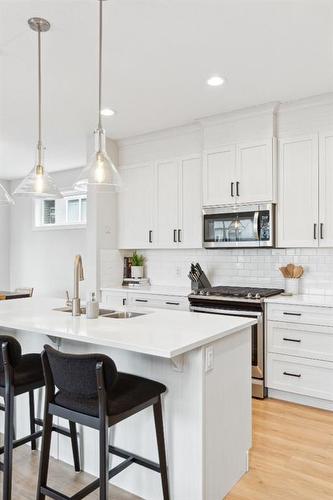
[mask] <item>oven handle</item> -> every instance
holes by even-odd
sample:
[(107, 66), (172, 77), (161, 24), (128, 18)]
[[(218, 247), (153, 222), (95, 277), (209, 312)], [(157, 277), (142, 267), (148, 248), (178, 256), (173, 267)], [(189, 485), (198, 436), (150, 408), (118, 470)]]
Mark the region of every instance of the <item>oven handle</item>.
[(262, 318), (263, 314), (262, 312), (246, 311), (223, 309), (208, 308), (197, 306), (191, 306), (189, 311), (196, 312), (203, 312), (219, 314), (224, 315), (242, 316), (249, 317)]

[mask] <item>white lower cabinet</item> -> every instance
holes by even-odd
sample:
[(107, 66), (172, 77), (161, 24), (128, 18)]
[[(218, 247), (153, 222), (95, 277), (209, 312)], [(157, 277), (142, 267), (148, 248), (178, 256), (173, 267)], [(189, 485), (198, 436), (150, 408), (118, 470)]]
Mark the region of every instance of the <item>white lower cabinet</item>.
[(183, 296), (178, 296), (164, 295), (149, 293), (142, 293), (132, 290), (119, 291), (107, 290), (103, 290), (101, 294), (101, 303), (114, 308), (126, 305), (130, 308), (131, 306), (140, 307), (162, 308), (166, 309), (181, 310), (185, 311), (189, 310), (189, 305), (188, 298)]
[(311, 398), (311, 405), (322, 407), (321, 400), (333, 402), (333, 308), (324, 307), (275, 304), (267, 304), (267, 325), (266, 342), (267, 350), (266, 357), (267, 377), (266, 381), (268, 390), (281, 391), (285, 394), (297, 395), (306, 398), (296, 401), (307, 403), (307, 398)]

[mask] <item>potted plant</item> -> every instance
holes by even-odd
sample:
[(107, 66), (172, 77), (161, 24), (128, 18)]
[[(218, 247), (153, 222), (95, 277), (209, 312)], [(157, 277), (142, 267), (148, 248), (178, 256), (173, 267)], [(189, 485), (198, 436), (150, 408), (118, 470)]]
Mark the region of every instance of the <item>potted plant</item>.
[(141, 278), (143, 278), (144, 270), (144, 256), (139, 254), (135, 251), (134, 252), (131, 259), (131, 277), (136, 279)]

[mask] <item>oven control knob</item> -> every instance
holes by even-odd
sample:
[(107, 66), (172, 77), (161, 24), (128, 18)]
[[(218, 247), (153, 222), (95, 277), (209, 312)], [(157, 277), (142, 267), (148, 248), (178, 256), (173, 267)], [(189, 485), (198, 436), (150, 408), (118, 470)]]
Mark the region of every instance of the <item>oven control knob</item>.
[(210, 291), (206, 291), (205, 295), (208, 296), (210, 296), (210, 294), (211, 296)]
[(205, 295), (205, 291), (204, 290), (200, 290), (199, 293), (199, 295)]
[(252, 296), (251, 292), (248, 292), (248, 295), (247, 293), (246, 298), (251, 299), (252, 297)]
[(260, 299), (261, 297), (260, 293), (256, 293), (255, 295), (255, 299)]

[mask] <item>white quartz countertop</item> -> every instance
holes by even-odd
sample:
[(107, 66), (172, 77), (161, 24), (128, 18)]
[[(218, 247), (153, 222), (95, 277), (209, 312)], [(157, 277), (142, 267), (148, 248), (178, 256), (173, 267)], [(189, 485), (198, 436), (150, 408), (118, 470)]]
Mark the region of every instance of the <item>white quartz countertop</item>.
[(169, 295), (183, 297), (187, 297), (191, 292), (191, 287), (172, 287), (157, 285), (153, 285), (145, 287), (140, 288), (138, 287), (118, 286), (102, 288), (101, 287), (101, 291), (114, 291), (133, 292), (142, 294), (165, 295)]
[(79, 317), (72, 317), (69, 313), (53, 310), (53, 308), (65, 306), (63, 299), (34, 297), (7, 301), (0, 301), (0, 328), (6, 328), (36, 333), (89, 343), (98, 346), (107, 346), (161, 357), (170, 358), (204, 345), (255, 324), (255, 319), (169, 310), (155, 309), (131, 308), (131, 310), (146, 312), (146, 315), (125, 319), (114, 319), (100, 317), (94, 320), (88, 319), (83, 315)]
[(303, 295), (294, 295), (290, 296), (280, 295), (275, 296), (265, 299), (265, 303), (279, 304), (290, 305), (317, 306), (322, 307), (328, 307), (333, 308), (333, 296), (317, 295)]

